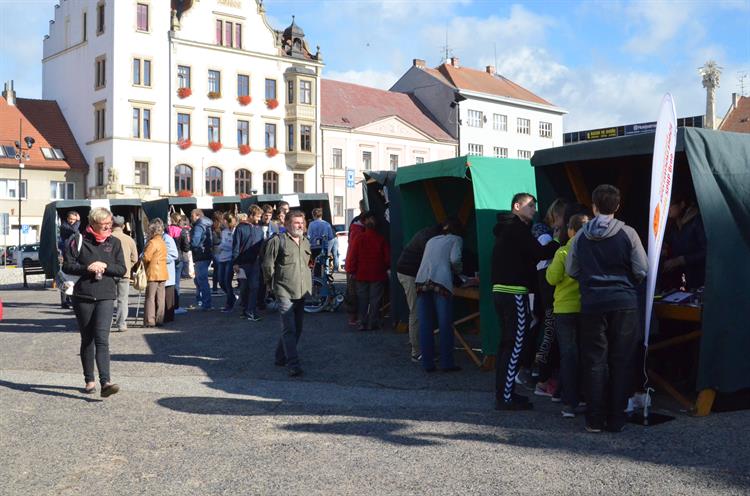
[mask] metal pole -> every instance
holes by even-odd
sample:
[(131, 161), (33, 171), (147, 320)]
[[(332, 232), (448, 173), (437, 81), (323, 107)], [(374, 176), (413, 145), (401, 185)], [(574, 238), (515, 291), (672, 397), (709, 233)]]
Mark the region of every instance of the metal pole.
[(16, 265), (18, 266), (21, 262), (22, 226), (22, 197), (21, 193), (22, 181), (23, 160), (22, 137), (22, 120), (19, 118), (19, 134), (18, 149), (19, 173), (17, 193), (18, 197), (18, 245), (16, 257)]

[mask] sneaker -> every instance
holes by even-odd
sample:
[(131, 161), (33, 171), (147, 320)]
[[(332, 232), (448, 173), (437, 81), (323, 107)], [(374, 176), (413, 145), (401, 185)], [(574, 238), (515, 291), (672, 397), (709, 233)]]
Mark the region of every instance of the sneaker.
[(561, 411), (561, 414), (563, 418), (575, 418), (576, 414), (575, 410), (571, 407), (566, 405), (565, 407), (564, 405)]
[(601, 427), (596, 425), (592, 425), (587, 423), (585, 427), (585, 430), (590, 433), (599, 433), (603, 432)]
[(558, 403), (562, 402), (561, 392), (560, 388), (557, 388), (555, 392), (553, 394), (550, 400), (554, 403)]
[(548, 390), (547, 384), (545, 383), (537, 383), (535, 388), (534, 391), (534, 395), (538, 396), (547, 397), (552, 397), (552, 395)]
[(411, 357), (411, 361), (415, 363), (420, 363), (421, 361), (422, 355), (420, 354), (412, 354)]
[(179, 307), (174, 310), (174, 314), (177, 315), (184, 314), (188, 313), (186, 309)]
[(524, 411), (533, 409), (533, 404), (529, 402), (510, 400), (512, 401), (496, 401), (495, 410), (502, 411)]
[(246, 319), (251, 321), (253, 322), (257, 322), (262, 320), (262, 317), (255, 313), (248, 313), (250, 314), (246, 314)]
[(228, 307), (226, 306), (221, 309), (222, 314), (223, 313), (231, 313), (233, 309), (232, 307)]

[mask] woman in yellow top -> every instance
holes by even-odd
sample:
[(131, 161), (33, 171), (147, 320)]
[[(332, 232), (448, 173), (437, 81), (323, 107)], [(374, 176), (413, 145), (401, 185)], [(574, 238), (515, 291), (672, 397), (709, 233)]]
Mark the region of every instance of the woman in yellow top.
[(575, 417), (576, 409), (580, 407), (578, 389), (579, 384), (578, 361), (578, 335), (580, 327), (580, 312), (581, 308), (579, 284), (565, 272), (565, 263), (572, 240), (577, 232), (590, 218), (585, 214), (576, 214), (569, 219), (567, 232), (569, 239), (566, 244), (558, 249), (546, 271), (546, 279), (549, 284), (555, 287), (553, 308), (556, 332), (560, 353), (560, 374), (563, 405), (562, 416), (566, 418)]
[(162, 236), (164, 232), (164, 226), (161, 219), (155, 219), (149, 223), (146, 236), (148, 241), (142, 257), (145, 267), (147, 279), (146, 295), (144, 307), (144, 327), (152, 327), (163, 324), (165, 311), (165, 284), (168, 278), (167, 259), (167, 248)]

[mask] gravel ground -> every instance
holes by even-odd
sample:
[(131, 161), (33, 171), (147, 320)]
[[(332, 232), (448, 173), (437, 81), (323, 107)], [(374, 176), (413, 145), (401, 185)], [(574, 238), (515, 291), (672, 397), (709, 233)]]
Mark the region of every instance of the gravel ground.
[[(112, 378), (122, 386), (122, 393), (107, 399), (82, 394), (77, 334), (72, 313), (59, 308), (57, 292), (34, 285), (32, 290), (1, 290), (6, 313), (0, 328), (0, 495), (231, 494), (366, 494), (528, 494), (532, 495), (607, 494), (712, 494), (741, 495), (750, 494), (750, 439), (746, 434), (750, 412), (722, 413), (699, 419), (672, 412), (676, 420), (648, 428), (629, 425), (621, 435), (584, 433), (582, 419), (563, 420), (556, 405), (538, 398), (534, 412), (495, 412), (492, 408), (492, 375), (475, 370), (463, 353), (455, 353), (462, 373), (427, 375), (410, 362), (406, 336), (386, 330), (362, 334), (347, 328), (344, 313), (307, 315), (300, 349), (306, 374), (301, 380), (288, 379), (283, 369), (273, 366), (273, 351), (278, 334), (277, 316), (271, 313), (260, 323), (241, 322), (236, 314), (190, 313), (162, 329), (135, 329), (111, 335)], [(670, 402), (657, 397), (657, 407), (671, 408)]]

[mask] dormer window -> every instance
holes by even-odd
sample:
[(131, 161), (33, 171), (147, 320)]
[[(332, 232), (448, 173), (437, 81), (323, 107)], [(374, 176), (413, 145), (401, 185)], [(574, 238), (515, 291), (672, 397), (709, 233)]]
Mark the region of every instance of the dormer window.
[(242, 25), (235, 22), (217, 19), (215, 29), (216, 39), (215, 41), (216, 45), (234, 48), (241, 48), (242, 36)]

